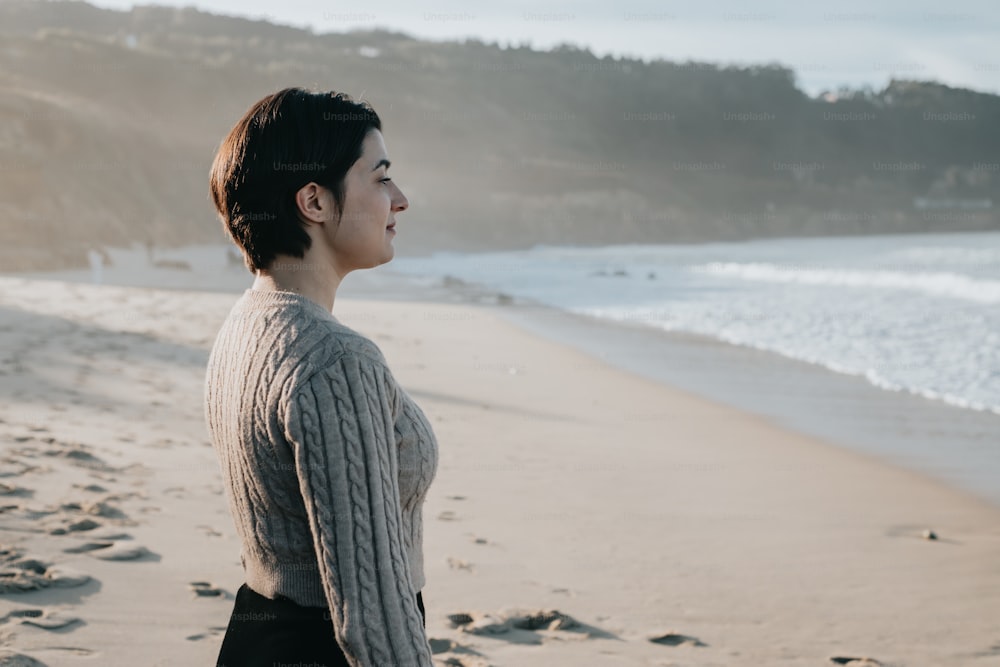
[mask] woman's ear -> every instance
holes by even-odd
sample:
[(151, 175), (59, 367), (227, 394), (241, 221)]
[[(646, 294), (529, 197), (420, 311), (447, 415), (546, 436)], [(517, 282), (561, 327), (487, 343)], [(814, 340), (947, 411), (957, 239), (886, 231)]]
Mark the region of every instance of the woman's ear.
[(299, 216), (306, 222), (321, 224), (332, 218), (332, 200), (327, 189), (313, 182), (309, 182), (298, 190), (295, 195), (296, 206)]

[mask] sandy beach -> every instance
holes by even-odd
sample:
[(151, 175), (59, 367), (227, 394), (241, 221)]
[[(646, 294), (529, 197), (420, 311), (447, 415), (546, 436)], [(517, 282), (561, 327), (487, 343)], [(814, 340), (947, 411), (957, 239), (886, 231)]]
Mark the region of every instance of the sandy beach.
[[(499, 305), (338, 297), (334, 312), (343, 322), (372, 337), (383, 350), (394, 373), (429, 415), (440, 442), (440, 467), (424, 511), (427, 626), (440, 666), (815, 665), (976, 666), (1000, 663), (1000, 507), (943, 483), (624, 370), (514, 325)], [(0, 432), (3, 444), (0, 468), (0, 656), (24, 655), (43, 665), (213, 665), (242, 575), (235, 536), (201, 410), (204, 367), (214, 336), (238, 293), (159, 289), (2, 277), (0, 287)]]

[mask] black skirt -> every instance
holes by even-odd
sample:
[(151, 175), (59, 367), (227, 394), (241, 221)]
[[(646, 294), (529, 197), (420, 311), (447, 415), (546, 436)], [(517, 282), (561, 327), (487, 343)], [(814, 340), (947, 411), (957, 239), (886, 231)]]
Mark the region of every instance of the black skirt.
[[(279, 662), (315, 664), (327, 667), (350, 667), (336, 640), (329, 610), (325, 608), (304, 607), (283, 596), (272, 600), (252, 590), (244, 583), (239, 589), (217, 661), (217, 667), (270, 667)], [(426, 617), (421, 592), (415, 596), (426, 628)]]

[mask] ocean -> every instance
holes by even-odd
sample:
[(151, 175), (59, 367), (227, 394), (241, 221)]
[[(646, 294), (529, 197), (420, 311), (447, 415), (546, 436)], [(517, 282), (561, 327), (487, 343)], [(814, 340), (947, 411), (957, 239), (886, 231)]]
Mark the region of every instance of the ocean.
[(599, 247), (540, 246), (524, 251), (462, 254), (448, 253), (394, 259), (391, 270), (419, 279), (455, 278), (518, 298), (610, 322), (629, 323), (666, 331), (696, 334), (814, 364), (834, 372), (858, 377), (883, 390), (910, 393), (970, 410), (1000, 413), (1000, 232), (830, 237), (684, 245), (623, 245)]

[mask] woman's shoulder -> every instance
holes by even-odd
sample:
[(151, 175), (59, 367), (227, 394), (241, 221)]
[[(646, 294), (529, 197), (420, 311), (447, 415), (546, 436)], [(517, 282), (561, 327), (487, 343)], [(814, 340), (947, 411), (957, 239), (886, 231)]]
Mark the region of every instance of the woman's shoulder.
[(387, 369), (388, 365), (383, 353), (375, 341), (366, 335), (337, 321), (327, 324), (329, 335), (326, 340), (331, 357), (351, 356), (356, 358), (360, 361), (374, 364)]
[(309, 349), (302, 354), (295, 373), (298, 381), (293, 383), (300, 385), (312, 379), (319, 373), (337, 373), (347, 364), (355, 365), (367, 374), (374, 374), (385, 380), (393, 388), (395, 383), (386, 358), (377, 343), (368, 336), (331, 317), (316, 323), (320, 335), (312, 337), (312, 344), (305, 343)]
[(296, 403), (303, 396), (312, 401), (320, 399), (332, 405), (338, 396), (342, 399), (350, 399), (347, 403), (365, 410), (371, 409), (371, 401), (388, 404), (395, 420), (404, 409), (404, 397), (377, 344), (365, 335), (341, 324), (326, 323), (323, 327), (329, 330), (321, 346), (299, 362), (289, 373), (282, 392), (288, 405)]

